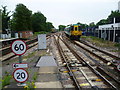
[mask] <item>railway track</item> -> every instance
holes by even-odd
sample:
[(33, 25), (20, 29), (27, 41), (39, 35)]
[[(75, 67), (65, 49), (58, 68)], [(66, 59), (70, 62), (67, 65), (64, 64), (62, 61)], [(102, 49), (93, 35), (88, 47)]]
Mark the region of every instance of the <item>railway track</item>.
[[(109, 66), (102, 61), (100, 60), (102, 59), (95, 58), (96, 56), (95, 57), (93, 53), (92, 56), (86, 53), (86, 51), (87, 51), (85, 47), (81, 47), (81, 46), (76, 44), (72, 41), (71, 40), (72, 44), (73, 42), (74, 44), (71, 45), (74, 46), (77, 48), (77, 52), (76, 50), (77, 53), (80, 49), (80, 53), (81, 51), (83, 56), (83, 54), (88, 58), (91, 60), (86, 60), (86, 62), (91, 64), (91, 66), (94, 61), (94, 64), (93, 65), (97, 67), (95, 68), (99, 70), (99, 73), (101, 73), (109, 79), (109, 81), (113, 82), (113, 83), (115, 86), (114, 82), (115, 84), (116, 82), (116, 86), (119, 86), (120, 82), (119, 78), (120, 80), (119, 76), (120, 78), (119, 73), (115, 68), (114, 70), (114, 66)], [(67, 39), (67, 42), (68, 40), (70, 44), (70, 42), (71, 41), (66, 38), (64, 39)], [(108, 75), (109, 77), (110, 78), (107, 77)], [(92, 64), (91, 62), (92, 60)]]
[[(69, 84), (71, 87), (79, 89), (84, 88), (92, 88), (96, 89), (103, 88), (112, 88), (116, 89), (116, 86), (115, 86), (110, 82), (95, 69), (97, 67), (95, 66), (91, 66), (90, 64), (86, 63), (86, 61), (82, 58), (79, 55), (76, 50), (72, 48), (65, 39), (63, 40), (60, 36), (56, 37), (58, 36), (54, 37), (57, 38), (55, 41), (58, 48), (59, 53), (62, 60), (60, 63), (59, 61), (60, 65), (60, 71), (61, 71), (63, 87), (67, 86), (66, 85), (66, 83), (70, 83)], [(90, 76), (92, 75), (93, 77)], [(67, 76), (67, 80), (66, 78)]]
[[(95, 54), (90, 54), (90, 52), (89, 51), (95, 52), (97, 50), (93, 50), (92, 48), (87, 52), (86, 51), (83, 47), (85, 47), (86, 46), (81, 47), (68, 39), (60, 33), (61, 34), (52, 35), (49, 37), (53, 38), (54, 41), (57, 48), (56, 49), (55, 53), (58, 53), (59, 57), (58, 57), (59, 59), (57, 63), (58, 63), (60, 74), (60, 80), (63, 86), (63, 88), (69, 88), (84, 89), (89, 88), (97, 90), (102, 88), (105, 89), (114, 89), (116, 90), (120, 88), (120, 83), (118, 79), (114, 77), (117, 75), (115, 75), (113, 76), (111, 72), (107, 72), (110, 70), (115, 70), (114, 67), (116, 64), (107, 65), (111, 60), (107, 62), (107, 61), (105, 62), (96, 56), (93, 55)], [(9, 60), (11, 58), (17, 56), (12, 53), (11, 57), (10, 58), (7, 54), (2, 57), (6, 57), (7, 55), (8, 57), (6, 60)], [(34, 47), (32, 46), (37, 45), (37, 42), (33, 43), (29, 43), (29, 48)], [(118, 72), (114, 71), (114, 73), (118, 74)], [(75, 42), (78, 43), (79, 45), (79, 42)], [(47, 38), (49, 38), (48, 36)], [(56, 54), (55, 56), (57, 56)]]
[[(111, 54), (110, 56), (105, 54), (101, 52), (91, 48), (92, 47), (88, 48), (90, 47), (84, 45), (81, 43), (75, 41), (74, 44), (80, 47), (89, 53), (89, 55), (87, 53), (87, 56), (90, 56), (92, 59), (92, 60), (98, 67), (100, 70), (102, 68), (103, 71), (104, 69), (106, 73), (111, 75), (111, 77), (114, 77), (115, 81), (118, 81), (116, 82), (120, 81), (120, 79), (119, 76), (120, 78), (119, 72), (120, 72), (117, 68), (117, 65), (120, 63), (116, 63), (112, 62), (115, 61), (115, 60), (112, 56), (111, 58)], [(117, 61), (115, 62), (119, 62), (119, 60), (116, 60)]]
[[(77, 41), (73, 41), (73, 43), (82, 48), (91, 54), (92, 54), (101, 60), (105, 63), (108, 64), (109, 63), (114, 66), (116, 67), (117, 66), (120, 59), (120, 58), (115, 56), (111, 54), (108, 54), (107, 52), (107, 54), (103, 51), (96, 48), (91, 47), (88, 45), (86, 45), (82, 43)], [(116, 62), (116, 63), (115, 64), (115, 62)]]
[(73, 81), (76, 88), (79, 89), (80, 87), (78, 81), (77, 81), (75, 76), (70, 67), (68, 61), (67, 63), (68, 58), (67, 57), (64, 53), (63, 48), (62, 50), (59, 40), (59, 36), (57, 41), (55, 38), (57, 46), (59, 51), (59, 53), (61, 57), (63, 62), (67, 64), (66, 65), (67, 69), (70, 74), (70, 77)]

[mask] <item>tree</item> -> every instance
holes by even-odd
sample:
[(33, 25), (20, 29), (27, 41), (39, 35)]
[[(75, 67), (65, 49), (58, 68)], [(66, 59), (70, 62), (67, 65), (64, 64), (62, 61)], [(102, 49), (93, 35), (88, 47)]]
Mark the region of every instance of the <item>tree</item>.
[(2, 6), (3, 10), (2, 11), (2, 33), (7, 33), (6, 30), (7, 29), (9, 28), (9, 24), (10, 18), (12, 16), (9, 16), (10, 12), (10, 10), (8, 13), (6, 7), (8, 6)]
[(109, 24), (108, 19), (103, 19), (99, 21), (96, 25), (101, 25), (108, 24), (108, 22)]
[(113, 23), (115, 17), (116, 22), (114, 23), (119, 23), (120, 21), (120, 13), (117, 9), (117, 11), (111, 11), (111, 13), (108, 17), (108, 19), (109, 23)]
[(59, 25), (58, 28), (59, 26), (59, 31), (64, 31), (64, 30), (66, 26), (64, 25)]
[(48, 31), (48, 32), (52, 30), (52, 28), (54, 28), (53, 24), (50, 22), (46, 22), (46, 31)]
[(31, 23), (31, 19), (32, 11), (29, 10), (26, 6), (22, 4), (18, 4), (16, 7), (14, 14), (13, 12), (13, 17), (11, 21), (11, 26), (12, 30), (20, 31), (27, 30), (32, 30)]
[(32, 16), (32, 28), (34, 32), (45, 31), (46, 31), (46, 17), (40, 12), (36, 12), (38, 13), (34, 13)]
[(82, 29), (84, 29), (88, 27), (88, 25), (87, 24), (83, 24), (79, 22), (77, 24), (81, 26)]
[(92, 21), (89, 25), (90, 27), (94, 27), (95, 25), (94, 21), (93, 23)]

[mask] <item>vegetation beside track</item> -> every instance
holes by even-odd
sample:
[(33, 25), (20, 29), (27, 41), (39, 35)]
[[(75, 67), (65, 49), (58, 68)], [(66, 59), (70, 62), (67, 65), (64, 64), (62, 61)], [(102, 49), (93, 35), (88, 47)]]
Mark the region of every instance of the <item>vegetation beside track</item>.
[(42, 31), (40, 32), (36, 32), (35, 31), (34, 36), (37, 36), (39, 34), (48, 34), (49, 32)]
[(94, 45), (96, 45), (98, 47), (109, 48), (114, 49), (110, 51), (115, 52), (120, 52), (120, 43), (113, 42), (102, 39), (97, 37), (91, 36), (81, 36), (81, 39), (84, 40), (85, 40), (93, 44)]

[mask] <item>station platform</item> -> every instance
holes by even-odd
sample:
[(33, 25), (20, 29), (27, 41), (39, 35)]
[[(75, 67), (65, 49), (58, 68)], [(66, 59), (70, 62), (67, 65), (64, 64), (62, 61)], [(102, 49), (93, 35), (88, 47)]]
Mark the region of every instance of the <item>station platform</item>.
[(17, 39), (19, 38), (12, 38), (8, 39), (1, 39), (0, 42), (8, 41)]
[(62, 88), (61, 82), (59, 80), (59, 76), (58, 67), (53, 56), (42, 56), (39, 60), (37, 64), (36, 63), (36, 67), (38, 67), (39, 68), (38, 77), (35, 83), (37, 89), (38, 88)]

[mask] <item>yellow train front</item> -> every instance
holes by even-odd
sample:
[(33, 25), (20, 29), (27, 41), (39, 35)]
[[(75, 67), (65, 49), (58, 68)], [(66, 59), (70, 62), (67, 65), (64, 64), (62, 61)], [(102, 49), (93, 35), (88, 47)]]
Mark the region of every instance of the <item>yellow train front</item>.
[(70, 25), (65, 28), (65, 31), (66, 35), (70, 37), (70, 39), (75, 40), (79, 40), (81, 35), (82, 35), (82, 31), (80, 26), (77, 24), (72, 24), (74, 25)]

